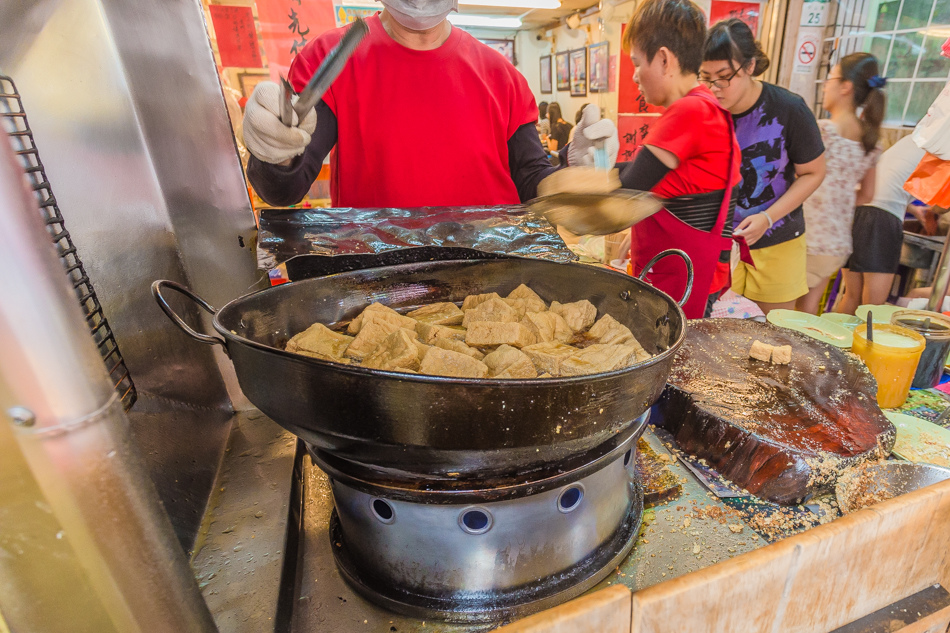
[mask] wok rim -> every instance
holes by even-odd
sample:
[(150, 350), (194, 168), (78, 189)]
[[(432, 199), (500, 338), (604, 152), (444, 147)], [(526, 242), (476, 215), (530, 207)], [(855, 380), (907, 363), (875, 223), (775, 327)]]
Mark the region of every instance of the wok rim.
[(680, 315), (682, 326), (678, 337), (667, 349), (648, 360), (613, 371), (578, 376), (524, 379), (466, 378), (387, 371), (329, 361), (293, 353), (240, 336), (223, 327), (220, 321), (221, 315), (237, 304), (250, 298), (268, 292), (280, 292), (282, 287), (309, 282), (382, 270), (406, 270), (415, 267), (431, 267), (462, 263), (472, 265), (484, 263), (480, 260), (439, 260), (368, 268), (310, 278), (269, 287), (233, 299), (216, 311), (212, 320), (214, 329), (224, 337), (227, 345), (233, 343), (278, 355), (303, 364), (329, 368), (341, 372), (362, 376), (401, 380), (426, 384), (442, 384), (480, 386), (498, 385), (513, 388), (526, 388), (541, 385), (565, 385), (613, 378), (660, 363), (679, 349), (685, 340), (688, 321), (682, 309), (673, 298), (661, 290), (636, 277), (608, 268), (573, 262), (560, 263), (543, 260), (531, 260), (547, 264), (565, 266), (582, 266), (599, 274), (608, 274), (643, 287), (647, 290), (658, 294)]

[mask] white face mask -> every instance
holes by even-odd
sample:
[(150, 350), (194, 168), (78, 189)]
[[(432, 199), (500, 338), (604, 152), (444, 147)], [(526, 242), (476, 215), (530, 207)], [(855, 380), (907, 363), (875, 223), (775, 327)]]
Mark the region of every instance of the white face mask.
[(430, 29), (441, 23), (451, 11), (458, 11), (458, 0), (380, 0), (397, 22), (404, 27), (411, 30), (422, 31)]

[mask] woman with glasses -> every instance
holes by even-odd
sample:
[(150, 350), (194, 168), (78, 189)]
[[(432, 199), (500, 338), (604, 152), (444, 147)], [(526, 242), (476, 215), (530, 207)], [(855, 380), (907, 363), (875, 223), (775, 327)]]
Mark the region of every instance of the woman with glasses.
[(731, 19), (714, 24), (707, 37), (699, 80), (707, 85), (723, 107), (731, 112), (742, 156), (741, 169), (742, 179), (735, 216), (735, 236), (744, 240), (750, 247), (754, 266), (740, 261), (733, 272), (732, 290), (754, 301), (767, 314), (771, 309), (794, 308), (797, 299), (807, 294), (805, 222), (801, 203), (820, 186), (825, 174), (824, 147), (817, 122), (802, 98), (785, 89), (756, 79), (768, 68), (769, 61), (755, 40), (751, 29), (739, 19)]

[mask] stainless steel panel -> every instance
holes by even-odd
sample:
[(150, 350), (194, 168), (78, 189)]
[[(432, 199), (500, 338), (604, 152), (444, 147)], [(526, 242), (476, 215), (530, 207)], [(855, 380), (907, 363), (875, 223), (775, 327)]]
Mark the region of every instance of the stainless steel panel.
[[(77, 593), (89, 597), (91, 588), (116, 630), (130, 632), (209, 633), (216, 630), (170, 524), (130, 438), (128, 423), (65, 275), (5, 134), (0, 136), (0, 270), (5, 271), (0, 296), (0, 424), (15, 426), (15, 439), (49, 509), (62, 528), (59, 538), (66, 539), (85, 573)], [(38, 552), (36, 564), (41, 565), (53, 552)], [(40, 601), (49, 587), (41, 584), (34, 589)], [(35, 622), (28, 622), (22, 630), (44, 630)]]
[(230, 401), (213, 351), (193, 344), (161, 316), (149, 294), (149, 283), (158, 277), (185, 281), (217, 305), (248, 290), (258, 277), (250, 248), (253, 219), (198, 1), (124, 3), (98, 0), (13, 0), (0, 9), (0, 67), (17, 82), (60, 207), (139, 388), (160, 397), (208, 407), (227, 407)]
[[(150, 296), (149, 284), (158, 277), (182, 281), (217, 305), (251, 290), (261, 277), (255, 268), (253, 218), (198, 0), (133, 1), (103, 0), (9, 0), (0, 4), (0, 69), (16, 81), (59, 206), (112, 327), (141, 398), (131, 417), (134, 435), (186, 549), (190, 546), (225, 446), (231, 407), (246, 408), (229, 362), (214, 351), (187, 338), (164, 317)], [(193, 323), (203, 318), (191, 304), (179, 306)]]

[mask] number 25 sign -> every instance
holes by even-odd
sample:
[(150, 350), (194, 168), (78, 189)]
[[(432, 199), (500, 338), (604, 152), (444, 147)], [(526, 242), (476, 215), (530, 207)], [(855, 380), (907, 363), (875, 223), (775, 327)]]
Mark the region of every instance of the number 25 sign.
[(828, 11), (829, 3), (825, 2), (804, 2), (802, 8), (800, 26), (815, 27), (823, 27), (828, 25)]

